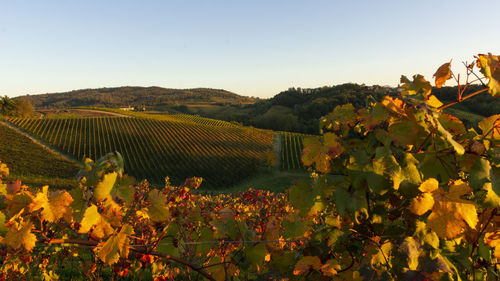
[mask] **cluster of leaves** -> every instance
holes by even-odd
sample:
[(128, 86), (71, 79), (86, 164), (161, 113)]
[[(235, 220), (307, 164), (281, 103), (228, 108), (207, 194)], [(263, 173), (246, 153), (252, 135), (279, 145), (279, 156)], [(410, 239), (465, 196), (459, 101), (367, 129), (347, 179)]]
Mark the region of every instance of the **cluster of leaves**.
[[(304, 257), (296, 266), (296, 274), (307, 273), (308, 280), (326, 275), (323, 267), (334, 268), (338, 280), (498, 280), (500, 272), (500, 218), (498, 211), (500, 204), (500, 114), (486, 118), (478, 124), (480, 131), (465, 128), (460, 120), (441, 111), (446, 108), (478, 94), (487, 92), (495, 97), (500, 95), (500, 70), (499, 57), (490, 54), (476, 56), (476, 62), (467, 66), (467, 83), (458, 87), (457, 101), (444, 105), (432, 92), (432, 85), (420, 75), (415, 75), (412, 80), (402, 76), (400, 98), (387, 97), (367, 108), (356, 110), (349, 104), (336, 107), (332, 113), (321, 119), (322, 136), (305, 139), (302, 159), (305, 165), (312, 165), (318, 173), (312, 183), (303, 182), (292, 187), (290, 200), (306, 220), (313, 214), (320, 223), (309, 226), (314, 229), (311, 239), (303, 251)], [(463, 94), (476, 67), (484, 76), (479, 81), (488, 80), (483, 89), (467, 95)], [(454, 76), (450, 67), (450, 62), (440, 67), (434, 75), (437, 89), (453, 76), (459, 84), (459, 78)]]

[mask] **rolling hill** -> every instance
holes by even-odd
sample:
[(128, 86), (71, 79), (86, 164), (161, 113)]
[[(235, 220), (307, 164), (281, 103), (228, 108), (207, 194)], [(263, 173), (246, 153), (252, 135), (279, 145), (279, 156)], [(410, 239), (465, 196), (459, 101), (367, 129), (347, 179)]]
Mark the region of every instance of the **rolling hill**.
[(126, 87), (87, 89), (76, 90), (67, 92), (20, 96), (30, 101), (34, 107), (38, 109), (78, 107), (80, 106), (91, 107), (110, 107), (114, 108), (126, 106), (136, 106), (140, 107), (144, 106), (148, 109), (161, 110), (167, 107), (180, 106), (188, 104), (221, 105), (231, 105), (252, 104), (258, 99), (238, 95), (234, 93), (224, 90), (204, 88), (186, 89), (170, 89), (158, 87), (130, 87)]

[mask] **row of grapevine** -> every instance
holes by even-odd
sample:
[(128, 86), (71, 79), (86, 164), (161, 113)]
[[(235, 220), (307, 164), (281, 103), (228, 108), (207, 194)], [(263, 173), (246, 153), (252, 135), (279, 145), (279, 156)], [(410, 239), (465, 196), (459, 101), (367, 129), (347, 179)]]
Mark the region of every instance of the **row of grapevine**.
[(144, 178), (157, 183), (163, 182), (165, 176), (173, 176), (172, 180), (177, 183), (187, 177), (200, 176), (204, 178), (209, 186), (229, 186), (250, 175), (266, 160), (266, 152), (270, 151), (273, 135), (263, 131), (252, 131), (246, 128), (230, 128), (178, 122), (172, 122), (141, 118), (104, 117), (94, 118), (42, 119), (10, 119), (11, 123), (63, 152), (71, 155), (80, 160), (86, 158), (97, 159), (110, 152), (117, 151), (122, 153), (126, 164), (125, 168), (128, 173), (140, 179)]
[(117, 109), (109, 108), (89, 108), (89, 109), (107, 112), (110, 112), (126, 116), (151, 119), (164, 121), (181, 122), (198, 124), (211, 126), (226, 127), (243, 127), (239, 125), (231, 122), (220, 120), (203, 117), (197, 115), (185, 114), (165, 114), (149, 113), (129, 111), (125, 111)]
[(304, 169), (301, 160), (301, 154), (303, 147), (302, 141), (305, 135), (285, 132), (281, 132), (281, 169), (286, 170)]

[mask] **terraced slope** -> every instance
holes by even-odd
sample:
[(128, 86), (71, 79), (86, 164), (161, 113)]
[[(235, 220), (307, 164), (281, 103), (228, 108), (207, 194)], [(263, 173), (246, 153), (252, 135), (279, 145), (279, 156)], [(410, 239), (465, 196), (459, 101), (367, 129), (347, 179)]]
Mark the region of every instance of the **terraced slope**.
[(157, 120), (149, 118), (119, 117), (98, 117), (94, 118), (42, 119), (12, 119), (8, 121), (66, 154), (70, 154), (79, 159), (89, 158), (96, 159), (112, 151), (120, 151), (124, 157), (126, 173), (130, 174), (140, 179), (146, 179), (158, 183), (163, 183), (166, 175), (175, 183), (182, 181), (187, 177), (198, 176), (205, 178), (205, 187), (224, 187), (233, 185), (254, 173), (261, 166), (265, 165), (268, 158), (272, 151), (272, 143), (273, 135), (272, 131), (255, 130), (243, 127), (229, 127), (209, 125), (191, 122)]

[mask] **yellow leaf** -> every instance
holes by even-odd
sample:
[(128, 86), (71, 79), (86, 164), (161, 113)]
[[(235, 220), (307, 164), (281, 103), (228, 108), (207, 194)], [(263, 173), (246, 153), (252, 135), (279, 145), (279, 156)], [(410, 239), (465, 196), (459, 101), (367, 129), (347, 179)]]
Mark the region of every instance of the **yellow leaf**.
[(85, 212), (83, 218), (81, 222), (81, 226), (78, 232), (81, 233), (88, 233), (93, 226), (94, 228), (91, 234), (92, 236), (99, 239), (106, 237), (112, 234), (114, 231), (113, 227), (110, 224), (98, 211), (97, 207), (94, 205), (90, 205)]
[(434, 199), (431, 193), (426, 192), (419, 195), (415, 198), (413, 200), (409, 208), (414, 214), (418, 215), (422, 215), (428, 211), (433, 207), (434, 203)]
[(435, 108), (438, 108), (442, 106), (443, 104), (437, 97), (433, 95), (429, 95), (426, 101), (426, 103)]
[(31, 211), (35, 211), (42, 208), (41, 212), (43, 219), (49, 222), (55, 222), (61, 218), (65, 217), (66, 221), (71, 221), (72, 215), (72, 211), (69, 207), (73, 200), (71, 196), (68, 192), (64, 191), (59, 191), (49, 194), (48, 191), (48, 186), (45, 186), (41, 189), (44, 191), (37, 193), (37, 194), (30, 206)]
[(88, 233), (89, 231), (92, 227), (93, 226), (98, 223), (100, 219), (100, 215), (96, 206), (92, 204), (92, 205), (85, 210), (83, 218), (80, 224), (81, 225), (79, 229), (78, 233)]
[(294, 275), (301, 275), (310, 271), (311, 270), (319, 270), (322, 268), (322, 264), (320, 259), (316, 256), (305, 256), (296, 264), (294, 269), (293, 272)]
[(34, 247), (37, 240), (35, 235), (30, 231), (33, 227), (33, 223), (29, 220), (28, 222), (17, 224), (12, 225), (7, 233), (5, 237), (1, 242), (3, 244), (10, 247), (15, 250), (19, 249), (21, 246), (29, 252), (31, 252)]
[(99, 248), (97, 255), (105, 264), (110, 265), (116, 263), (120, 257), (128, 258), (129, 248), (130, 248), (129, 241), (129, 237), (127, 237), (133, 233), (133, 228), (129, 224), (125, 224), (122, 228), (120, 232), (109, 237), (102, 247)]
[(321, 272), (322, 272), (324, 276), (333, 276), (337, 275), (337, 271), (341, 269), (341, 267), (339, 263), (335, 260), (331, 259), (327, 261), (326, 262), (321, 268)]
[(430, 178), (426, 180), (419, 186), (419, 190), (422, 192), (432, 192), (438, 189), (439, 185), (439, 183), (436, 179), (432, 178)]
[(7, 177), (9, 174), (9, 170), (6, 164), (5, 164), (1, 162), (0, 163), (0, 178), (5, 177)]
[(102, 180), (96, 186), (94, 190), (94, 196), (97, 201), (101, 201), (105, 199), (109, 196), (112, 189), (115, 183), (117, 178), (117, 174), (116, 172), (112, 172), (112, 173), (105, 174)]
[(402, 91), (401, 92), (402, 95), (416, 95), (421, 94), (425, 97), (426, 97), (431, 93), (432, 89), (432, 88), (431, 84), (427, 81), (425, 79), (422, 75), (418, 74), (413, 76), (413, 81), (410, 81), (407, 77), (403, 76), (401, 78), (400, 82), (403, 83), (400, 87)]
[(450, 187), (448, 192), (437, 190), (433, 192), (434, 202), (432, 212), (428, 218), (427, 225), (442, 238), (452, 239), (463, 233), (464, 229), (468, 226), (472, 229), (475, 229), (478, 222), (478, 217), (475, 205), (472, 201), (465, 200), (460, 197), (466, 194), (472, 192), (472, 189), (465, 183), (460, 180), (456, 180)]
[(378, 248), (376, 254), (372, 256), (371, 262), (373, 265), (377, 265), (389, 263), (389, 265), (391, 265), (390, 256), (391, 258), (390, 252), (392, 251), (393, 245), (392, 243), (388, 242), (386, 242), (380, 246), (380, 250)]
[(489, 81), (488, 83), (489, 93), (493, 96), (500, 95), (500, 57), (490, 53), (487, 55), (479, 54), (477, 58), (477, 66), (482, 70), (480, 70)]
[(495, 249), (494, 252), (494, 254), (495, 258), (500, 259), (500, 231), (496, 231), (496, 232), (485, 233), (484, 240), (485, 244)]
[(451, 65), (451, 61), (448, 63), (446, 63), (440, 66), (433, 76), (435, 79), (436, 88), (440, 88), (444, 85), (447, 80), (451, 78), (451, 71), (450, 67)]

